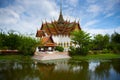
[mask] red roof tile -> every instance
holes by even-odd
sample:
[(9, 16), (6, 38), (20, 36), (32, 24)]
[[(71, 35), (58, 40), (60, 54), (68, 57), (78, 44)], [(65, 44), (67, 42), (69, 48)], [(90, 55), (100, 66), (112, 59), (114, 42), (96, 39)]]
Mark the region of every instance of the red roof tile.
[(45, 34), (43, 30), (37, 30), (36, 37), (40, 37), (45, 36)]
[(48, 43), (43, 46), (57, 46), (57, 44), (55, 43)]
[(64, 23), (60, 24), (54, 21), (55, 22), (47, 23), (47, 22), (44, 24), (42, 24), (41, 30), (45, 30), (45, 32), (49, 35), (53, 35), (64, 34), (62, 35), (70, 34), (70, 32), (74, 31), (77, 26), (80, 31), (81, 29), (79, 23), (73, 22), (67, 22), (65, 21)]

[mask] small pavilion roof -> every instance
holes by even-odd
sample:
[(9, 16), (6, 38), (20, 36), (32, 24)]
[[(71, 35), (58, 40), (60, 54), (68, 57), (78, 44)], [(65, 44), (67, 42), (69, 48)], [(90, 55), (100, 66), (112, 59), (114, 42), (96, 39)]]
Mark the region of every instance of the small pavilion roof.
[(51, 47), (56, 46), (56, 44), (56, 42), (55, 44), (51, 36), (45, 36), (47, 37), (42, 37), (41, 39), (43, 46), (53, 46)]
[(37, 30), (36, 37), (40, 37), (45, 36), (45, 32), (42, 30)]
[(50, 46), (53, 47), (58, 45), (55, 43), (48, 43), (43, 46), (48, 46), (46, 47)]

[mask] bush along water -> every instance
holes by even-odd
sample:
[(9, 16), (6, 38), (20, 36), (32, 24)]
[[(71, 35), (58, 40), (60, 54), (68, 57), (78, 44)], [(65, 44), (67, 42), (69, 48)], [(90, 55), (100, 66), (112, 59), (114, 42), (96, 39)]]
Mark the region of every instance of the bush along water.
[(21, 42), (18, 48), (19, 51), (24, 55), (32, 55), (35, 51), (36, 46), (38, 43), (34, 38), (23, 36), (21, 36), (21, 41), (19, 42)]
[(13, 32), (8, 32), (6, 35), (4, 32), (0, 32), (0, 50), (18, 50), (19, 52), (19, 54), (28, 55), (32, 55), (34, 53), (36, 46), (38, 43), (39, 42), (35, 39), (31, 37), (18, 34), (17, 34)]
[(80, 55), (84, 56), (88, 54), (89, 49), (90, 37), (92, 37), (88, 35), (90, 34), (83, 31), (76, 31), (74, 32), (70, 34), (72, 34), (72, 38), (71, 38), (73, 43), (77, 45), (78, 46), (70, 47), (69, 53), (71, 56), (77, 54), (75, 55)]
[(55, 50), (61, 52), (65, 51), (64, 50), (64, 48), (60, 46), (56, 46)]
[(120, 34), (115, 32), (115, 34), (114, 32), (111, 36), (107, 34), (106, 35), (98, 34), (94, 36), (93, 36), (92, 40), (91, 38), (88, 33), (87, 33), (83, 31), (76, 31), (72, 33), (72, 39), (71, 37), (73, 44), (76, 44), (80, 47), (73, 46), (75, 47), (70, 47), (69, 50), (69, 55), (82, 55), (84, 56), (88, 54), (88, 53), (93, 54), (101, 54), (112, 53), (116, 53), (120, 54)]

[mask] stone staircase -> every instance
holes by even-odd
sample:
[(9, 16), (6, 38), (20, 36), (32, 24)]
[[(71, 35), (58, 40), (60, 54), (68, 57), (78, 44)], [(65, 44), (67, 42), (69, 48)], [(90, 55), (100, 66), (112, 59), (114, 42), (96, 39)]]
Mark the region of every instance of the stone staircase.
[(48, 60), (61, 59), (69, 58), (71, 57), (67, 54), (69, 53), (63, 52), (56, 52), (52, 54), (49, 54), (43, 53), (36, 55), (35, 56), (34, 54), (33, 59), (42, 60)]

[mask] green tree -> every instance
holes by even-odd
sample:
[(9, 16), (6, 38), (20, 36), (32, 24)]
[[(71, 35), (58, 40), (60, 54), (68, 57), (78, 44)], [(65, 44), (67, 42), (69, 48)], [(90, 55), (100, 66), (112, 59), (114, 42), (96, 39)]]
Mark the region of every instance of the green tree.
[(40, 41), (38, 41), (34, 38), (26, 36), (25, 36), (18, 34), (14, 33), (14, 31), (11, 31), (6, 34), (4, 32), (0, 32), (0, 49), (2, 50), (9, 49), (13, 50), (16, 49), (20, 51), (20, 54), (29, 55), (34, 53), (35, 49), (39, 42)]
[(120, 53), (120, 34), (116, 32), (112, 34), (111, 37), (111, 42), (110, 49), (115, 53)]
[(78, 45), (78, 47), (76, 49), (76, 53), (80, 55), (87, 55), (87, 54), (89, 50), (89, 44), (91, 40), (90, 38), (91, 38), (90, 34), (80, 30), (81, 31), (76, 31), (72, 33), (72, 38), (71, 38), (73, 43)]
[(4, 33), (0, 32), (0, 49), (2, 49), (3, 43), (3, 34)]
[(55, 50), (62, 52), (63, 52), (64, 48), (61, 46), (57, 46), (56, 45)]
[(79, 54), (76, 54), (76, 48), (72, 46), (70, 46), (69, 51), (68, 51), (70, 56), (77, 55)]
[(108, 47), (109, 43), (109, 35), (105, 34), (107, 35), (98, 34), (96, 35), (95, 36), (92, 43), (93, 43), (93, 49), (96, 50), (102, 50)]
[(25, 55), (32, 55), (34, 53), (36, 46), (38, 43), (39, 42), (35, 39), (30, 37), (23, 36), (20, 36), (20, 41), (21, 39), (20, 44), (18, 48), (21, 53)]
[(17, 49), (18, 49), (18, 47), (20, 44), (20, 39), (19, 35), (16, 34), (12, 32), (9, 32), (6, 39), (6, 46), (8, 46), (8, 48), (12, 50)]
[(8, 48), (6, 44), (7, 36), (4, 32), (0, 32), (0, 49), (8, 49)]
[(120, 44), (120, 34), (116, 32), (112, 34), (111, 38), (112, 42)]

